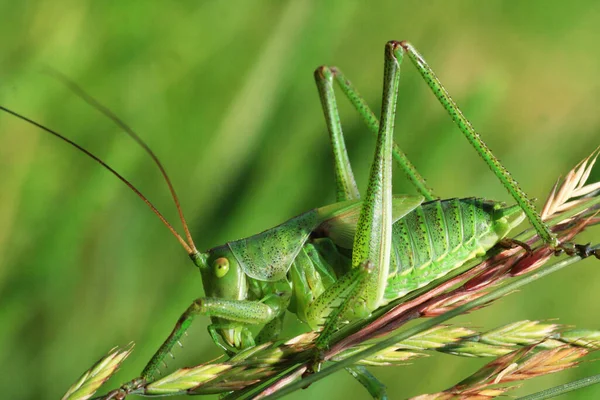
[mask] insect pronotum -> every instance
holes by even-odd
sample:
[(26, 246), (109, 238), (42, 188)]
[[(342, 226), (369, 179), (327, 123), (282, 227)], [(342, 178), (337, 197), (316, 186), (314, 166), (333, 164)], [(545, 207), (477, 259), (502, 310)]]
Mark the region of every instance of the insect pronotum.
[[(291, 310), (313, 330), (322, 330), (317, 345), (326, 347), (341, 318), (351, 321), (369, 316), (376, 309), (430, 283), (487, 251), (508, 235), (511, 230), (526, 217), (542, 240), (558, 251), (563, 250), (573, 254), (578, 248), (569, 243), (560, 243), (544, 223), (531, 201), (481, 139), (423, 58), (410, 43), (391, 41), (385, 45), (384, 80), (381, 116), (378, 120), (366, 103), (338, 68), (322, 66), (314, 72), (333, 149), (337, 203), (308, 211), (264, 232), (203, 251), (197, 250), (171, 182), (159, 160), (138, 135), (108, 110), (71, 83), (67, 82), (75, 92), (126, 131), (151, 155), (167, 182), (183, 225), (184, 235), (180, 235), (144, 195), (122, 176), (96, 156), (57, 132), (4, 107), (0, 109), (42, 129), (84, 152), (120, 179), (146, 203), (177, 239), (201, 273), (206, 296), (193, 301), (177, 322), (173, 330), (138, 377), (113, 394), (123, 396), (153, 379), (165, 357), (177, 343), (197, 315), (210, 316), (209, 334), (214, 342), (228, 352), (235, 352), (279, 337), (286, 309)], [(394, 121), (401, 62), (406, 57), (415, 66), (433, 93), (474, 148), (514, 198), (517, 204), (509, 206), (493, 201), (474, 198), (440, 200), (435, 196), (422, 177), (393, 140)], [(377, 137), (376, 147), (366, 195), (360, 196), (346, 150), (334, 93), (336, 83)], [(391, 187), (392, 159), (396, 160), (420, 194), (416, 196), (393, 196)]]

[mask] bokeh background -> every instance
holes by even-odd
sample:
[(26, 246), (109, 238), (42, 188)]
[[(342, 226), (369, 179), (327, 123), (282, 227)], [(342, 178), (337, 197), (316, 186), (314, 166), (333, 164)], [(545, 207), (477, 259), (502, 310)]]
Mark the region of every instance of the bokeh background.
[[(334, 201), (332, 159), (312, 72), (320, 63), (340, 66), (374, 108), (379, 111), (384, 43), (391, 39), (409, 39), (420, 50), (492, 148), (531, 196), (544, 199), (556, 179), (600, 144), (600, 51), (600, 3), (593, 1), (391, 1), (387, 2), (335, 1), (183, 1), (0, 1), (0, 6), (0, 102), (63, 133), (101, 156), (135, 183), (176, 224), (176, 214), (159, 174), (147, 156), (117, 128), (44, 71), (49, 66), (69, 76), (139, 131), (161, 158), (172, 177), (199, 248), (204, 249), (269, 228), (298, 213)], [(113, 387), (137, 374), (192, 300), (202, 295), (201, 278), (175, 240), (141, 202), (117, 180), (86, 157), (36, 129), (2, 113), (0, 117), (0, 393), (7, 398), (57, 398), (98, 358), (113, 346), (136, 342), (135, 351), (112, 382)], [(401, 79), (396, 138), (437, 193), (445, 197), (480, 196), (509, 201), (508, 195), (462, 137), (408, 62)], [(597, 261), (589, 260), (542, 280), (460, 321), (484, 329), (522, 319), (552, 319), (582, 328), (600, 329), (600, 272)], [(395, 398), (442, 390), (461, 380), (487, 361), (436, 355), (408, 366), (375, 370)], [(349, 152), (362, 191), (365, 185), (375, 140), (346, 102), (339, 100)], [(190, 365), (211, 359), (220, 354), (205, 332), (208, 319), (198, 318), (173, 365)], [(289, 398), (367, 398), (366, 392), (349, 376), (341, 372)], [(523, 394), (600, 372), (599, 362), (589, 362), (574, 370), (527, 383), (518, 393)], [(414, 193), (402, 175), (395, 174), (395, 193)], [(569, 398), (600, 397), (600, 387), (569, 394)], [(600, 231), (588, 232), (588, 239), (598, 242)]]

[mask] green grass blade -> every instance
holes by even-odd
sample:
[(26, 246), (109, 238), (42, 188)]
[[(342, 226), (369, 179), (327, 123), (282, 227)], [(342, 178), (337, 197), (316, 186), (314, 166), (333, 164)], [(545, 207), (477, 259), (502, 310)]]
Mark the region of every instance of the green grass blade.
[(600, 383), (600, 374), (588, 377), (578, 380), (561, 385), (556, 386), (542, 391), (518, 398), (518, 400), (540, 400), (552, 398), (566, 393), (584, 388), (595, 384)]

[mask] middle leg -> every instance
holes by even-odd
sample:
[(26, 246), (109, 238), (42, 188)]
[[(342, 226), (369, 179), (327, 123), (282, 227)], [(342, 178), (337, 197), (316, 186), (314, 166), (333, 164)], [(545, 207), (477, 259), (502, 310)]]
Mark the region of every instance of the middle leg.
[[(337, 105), (332, 83), (336, 82), (362, 118), (371, 132), (378, 134), (380, 125), (377, 118), (364, 99), (338, 68), (334, 67), (321, 66), (315, 70), (315, 80), (317, 84), (333, 150), (335, 163), (338, 201), (360, 199), (346, 150)], [(432, 190), (405, 154), (396, 143), (392, 142), (392, 155), (417, 190), (428, 201), (437, 199)]]

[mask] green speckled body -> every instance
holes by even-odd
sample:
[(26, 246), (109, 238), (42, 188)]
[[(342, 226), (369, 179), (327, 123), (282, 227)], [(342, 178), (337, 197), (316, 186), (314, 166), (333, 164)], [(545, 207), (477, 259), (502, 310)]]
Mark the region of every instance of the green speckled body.
[[(289, 302), (279, 309), (281, 313), (287, 308), (314, 328), (323, 323), (329, 314), (322, 310), (335, 308), (336, 304), (327, 302), (321, 294), (331, 288), (336, 281), (352, 275), (352, 241), (344, 236), (351, 236), (355, 230), (356, 210), (360, 209), (360, 202), (354, 202), (349, 206), (342, 203), (307, 212), (279, 226), (248, 239), (242, 239), (225, 245), (235, 257), (246, 276), (246, 293), (239, 293), (239, 299), (256, 300), (289, 290)], [(412, 206), (407, 214), (396, 218), (392, 226), (392, 248), (384, 293), (375, 308), (386, 304), (430, 283), (490, 249), (523, 219), (523, 212), (517, 207), (503, 207), (502, 203), (480, 199), (469, 198), (463, 199), (436, 200)], [(359, 301), (347, 318), (359, 318), (365, 316), (364, 305)], [(292, 240), (283, 240), (278, 233), (285, 232), (293, 236)], [(283, 259), (279, 254), (294, 255)], [(253, 252), (253, 257), (246, 257), (249, 251)], [(278, 241), (271, 241), (272, 237), (279, 237)], [(258, 277), (256, 271), (265, 271)], [(394, 205), (403, 199), (398, 198)]]

